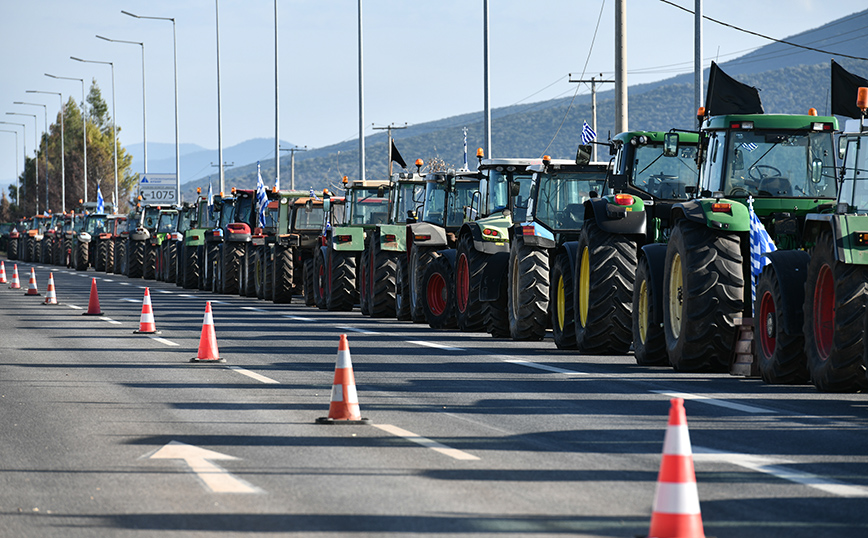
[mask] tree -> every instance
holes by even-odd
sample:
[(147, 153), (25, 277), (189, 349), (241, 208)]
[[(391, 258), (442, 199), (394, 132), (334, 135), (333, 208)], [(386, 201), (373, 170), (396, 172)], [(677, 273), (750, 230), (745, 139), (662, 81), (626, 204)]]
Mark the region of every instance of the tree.
[(11, 205), (9, 201), (6, 196), (5, 192), (2, 193), (2, 198), (0, 198), (0, 222), (9, 222), (13, 219), (11, 209)]

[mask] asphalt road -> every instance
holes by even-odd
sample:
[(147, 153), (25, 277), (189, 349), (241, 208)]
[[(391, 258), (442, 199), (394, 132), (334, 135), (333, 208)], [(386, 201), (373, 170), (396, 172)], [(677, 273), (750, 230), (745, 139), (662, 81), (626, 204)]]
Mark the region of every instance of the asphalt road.
[[(820, 394), (809, 386), (766, 386), (759, 380), (715, 374), (679, 374), (668, 368), (638, 367), (631, 357), (598, 357), (558, 351), (552, 341), (520, 343), (347, 313), (325, 312), (299, 304), (277, 305), (252, 299), (185, 290), (169, 284), (35, 265), (40, 297), (24, 296), (31, 264), (18, 263), (23, 290), (0, 289), (0, 537), (288, 534), (302, 536), (561, 536), (630, 537), (647, 534), (671, 397), (684, 397), (705, 534), (718, 537), (835, 537), (868, 535), (868, 401), (864, 394)], [(320, 425), (316, 419), (327, 415), (339, 337), (347, 333), (362, 412), (371, 425)], [(194, 364), (207, 300), (212, 302), (219, 352), (226, 364)], [(145, 285), (149, 286), (159, 337), (137, 335)], [(85, 316), (92, 276), (96, 277), (103, 316)], [(42, 305), (51, 269), (60, 306)]]

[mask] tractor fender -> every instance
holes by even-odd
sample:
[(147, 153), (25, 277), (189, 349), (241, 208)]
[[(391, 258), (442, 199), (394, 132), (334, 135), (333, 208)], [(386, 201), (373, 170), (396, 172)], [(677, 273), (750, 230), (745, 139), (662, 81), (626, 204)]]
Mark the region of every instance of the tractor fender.
[(441, 256), (445, 257), (449, 263), (450, 267), (454, 269), (457, 253), (457, 249), (446, 249), (436, 252)]
[(568, 260), (570, 273), (575, 275), (578, 251), (578, 241), (569, 241), (564, 243), (553, 252), (554, 256), (551, 261), (553, 267), (554, 260), (562, 253), (564, 253)]
[(811, 257), (807, 252), (799, 250), (779, 250), (763, 255), (768, 259), (777, 277), (781, 290), (782, 310), (788, 314), (778, 317), (782, 322), (784, 333), (795, 334), (802, 331), (804, 292), (807, 275), (807, 268)]
[[(410, 232), (413, 236), (410, 240), (411, 243), (415, 243), (421, 246), (441, 246), (445, 247), (448, 243), (445, 228), (440, 226), (425, 222), (409, 224)], [(428, 239), (422, 239), (419, 237), (426, 237), (427, 235)]]
[(466, 233), (470, 233), (473, 240), (473, 244), (475, 249), (486, 254), (509, 253), (509, 242), (503, 239), (497, 242), (483, 239), (482, 231), (479, 225), (475, 222), (464, 223), (460, 231), (459, 238)]
[[(701, 224), (713, 229), (733, 233), (746, 232), (750, 230), (750, 220), (747, 207), (740, 202), (731, 200), (719, 199), (691, 199), (672, 206), (672, 222), (679, 216), (691, 221)], [(730, 211), (714, 212), (711, 206), (717, 202), (730, 203)]]
[(479, 292), (481, 301), (495, 301), (499, 299), (503, 281), (507, 278), (509, 259), (509, 251), (505, 252), (500, 252), (490, 255), (487, 260), (484, 268)]
[(663, 298), (664, 269), (667, 245), (663, 243), (653, 243), (642, 246), (640, 250), (640, 256), (645, 258), (648, 262), (650, 278), (649, 282), (651, 286), (652, 296)]
[[(644, 235), (646, 232), (646, 211), (627, 211), (612, 204), (605, 198), (595, 198), (585, 202), (585, 220), (593, 219), (602, 230), (608, 233), (621, 235), (634, 234), (640, 234)], [(615, 214), (609, 206), (612, 206), (620, 210)]]

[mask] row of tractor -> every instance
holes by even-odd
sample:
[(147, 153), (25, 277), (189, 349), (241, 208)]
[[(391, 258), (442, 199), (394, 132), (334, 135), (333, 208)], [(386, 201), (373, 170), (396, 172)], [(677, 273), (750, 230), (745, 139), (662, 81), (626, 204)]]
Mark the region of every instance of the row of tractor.
[[(342, 195), (234, 190), (175, 207), (138, 206), (127, 216), (91, 213), (84, 207), (72, 215), (34, 217), (9, 236), (9, 257), (172, 282), (182, 287), (288, 303), (298, 296), (307, 305), (333, 311), (360, 310), (363, 315), (526, 341), (543, 340), (550, 330), (556, 348), (592, 355), (627, 355), (631, 350), (640, 366), (669, 365), (680, 371), (732, 372), (737, 348), (754, 356), (752, 372), (770, 383), (812, 383), (822, 391), (850, 391), (866, 389), (868, 310), (868, 153), (861, 119), (840, 133), (835, 116), (764, 114), (699, 109), (699, 131), (635, 131), (620, 133), (602, 146), (610, 151), (608, 162), (590, 162), (591, 146), (579, 145), (575, 159), (485, 159), (480, 150), (476, 170), (421, 171), (400, 173), (381, 181), (344, 181)], [(868, 109), (868, 90), (860, 91), (859, 108)]]

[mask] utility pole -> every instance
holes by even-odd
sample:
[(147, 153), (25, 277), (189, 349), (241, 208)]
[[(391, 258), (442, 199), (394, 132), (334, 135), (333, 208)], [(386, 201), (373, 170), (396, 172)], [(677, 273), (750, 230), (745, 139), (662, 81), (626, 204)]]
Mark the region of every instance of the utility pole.
[(290, 190), (293, 191), (295, 190), (295, 183), (294, 178), (295, 174), (294, 171), (295, 153), (299, 151), (307, 151), (307, 145), (302, 148), (297, 146), (293, 148), (281, 149), (279, 151), (288, 151), (291, 153), (290, 186)]
[(217, 50), (217, 97), (218, 141), (219, 178), (220, 192), (224, 192), (225, 186), (225, 178), (223, 157), (222, 134), (221, 99), (220, 63), (219, 17), (219, 5), (218, 0), (215, 0), (215, 19)]
[(617, 134), (628, 130), (628, 95), (626, 51), (627, 44), (626, 35), (626, 0), (616, 0), (615, 7), (615, 110), (616, 119), (615, 126)]
[(365, 167), (365, 149), (364, 126), (364, 88), (363, 75), (364, 71), (363, 66), (363, 35), (362, 12), (362, 0), (358, 0), (358, 37), (359, 91), (359, 158), (360, 178), (363, 182), (366, 178)]
[(405, 122), (404, 126), (397, 126), (393, 123), (383, 127), (372, 127), (373, 130), (387, 130), (388, 136), (388, 175), (390, 182), (392, 175), (392, 130), (398, 130), (407, 128), (407, 124)]
[[(694, 85), (695, 89), (694, 96), (694, 113), (702, 106), (703, 92), (703, 61), (702, 32), (702, 0), (695, 0), (695, 31), (694, 74)], [(700, 120), (697, 120), (697, 128), (702, 127), (699, 124)]]
[(278, 1), (274, 0), (274, 25), (275, 61), (275, 170), (276, 176), (275, 187), (279, 192), (280, 186), (280, 169), (279, 171), (280, 161), (279, 134), (279, 90), (278, 35)]
[(492, 153), (491, 118), (490, 95), (490, 77), (489, 62), (490, 58), (489, 43), (489, 0), (483, 0), (483, 7), (484, 11), (483, 16), (484, 25), (483, 32), (483, 52), (484, 74), (484, 129), (485, 157), (490, 159), (493, 157)]
[[(600, 75), (601, 79), (597, 81), (596, 77), (593, 77), (589, 80), (575, 80), (570, 76), (569, 83), (590, 83), (591, 87), (591, 99), (592, 129), (597, 133), (596, 96), (596, 84), (609, 83), (614, 83), (616, 80), (602, 80), (602, 72)], [(597, 163), (597, 144), (592, 144), (592, 161)]]

